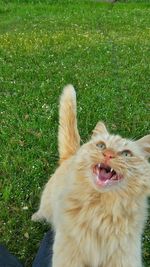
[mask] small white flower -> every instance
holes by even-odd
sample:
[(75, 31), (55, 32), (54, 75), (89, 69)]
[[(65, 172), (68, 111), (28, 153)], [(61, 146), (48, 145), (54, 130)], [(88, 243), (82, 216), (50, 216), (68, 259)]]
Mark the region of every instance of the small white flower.
[(26, 210), (28, 210), (28, 208), (29, 207), (25, 206), (21, 209)]

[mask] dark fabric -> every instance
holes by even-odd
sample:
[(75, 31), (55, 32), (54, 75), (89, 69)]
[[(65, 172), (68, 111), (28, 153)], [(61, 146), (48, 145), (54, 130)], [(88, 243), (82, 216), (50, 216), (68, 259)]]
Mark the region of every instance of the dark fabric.
[[(53, 241), (54, 235), (52, 231), (50, 229), (45, 235), (40, 245), (40, 247), (34, 260), (32, 267), (52, 267), (52, 256), (53, 252), (52, 251)], [(23, 267), (23, 266), (16, 257), (9, 253), (9, 252), (4, 246), (0, 245), (0, 267)]]
[(51, 229), (50, 232), (49, 230), (43, 239), (41, 243), (40, 247), (33, 263), (32, 267), (52, 267), (52, 256), (53, 252), (52, 248), (54, 239), (54, 234)]
[(7, 249), (4, 246), (0, 245), (0, 267), (23, 267), (21, 263), (20, 263), (16, 257), (9, 253)]

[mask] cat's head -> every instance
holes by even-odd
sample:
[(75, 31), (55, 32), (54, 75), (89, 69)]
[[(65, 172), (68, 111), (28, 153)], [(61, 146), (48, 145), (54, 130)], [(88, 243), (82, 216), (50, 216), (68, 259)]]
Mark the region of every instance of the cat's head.
[(86, 179), (94, 186), (96, 190), (103, 192), (112, 190), (118, 188), (126, 189), (127, 187), (134, 191), (139, 191), (139, 185), (145, 189), (148, 178), (150, 187), (150, 164), (148, 163), (148, 159), (150, 156), (150, 134), (136, 141), (129, 140), (122, 137), (118, 135), (113, 135), (108, 132), (103, 122), (99, 122), (93, 131), (93, 134), (90, 141), (82, 146), (77, 154), (77, 167), (80, 177), (84, 177)]

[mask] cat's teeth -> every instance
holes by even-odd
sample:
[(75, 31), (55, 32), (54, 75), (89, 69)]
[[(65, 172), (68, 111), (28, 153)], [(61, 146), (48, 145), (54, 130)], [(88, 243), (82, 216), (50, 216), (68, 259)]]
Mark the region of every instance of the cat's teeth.
[(111, 172), (113, 172), (113, 168), (111, 168)]
[(99, 162), (98, 166), (100, 169), (101, 164)]

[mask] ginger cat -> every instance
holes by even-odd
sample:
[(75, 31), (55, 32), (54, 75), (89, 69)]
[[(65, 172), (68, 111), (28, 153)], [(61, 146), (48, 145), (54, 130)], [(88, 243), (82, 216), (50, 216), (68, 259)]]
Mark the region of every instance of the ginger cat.
[(117, 135), (110, 134), (102, 122), (98, 122), (89, 141), (80, 147), (80, 139), (77, 127), (76, 110), (76, 96), (74, 88), (69, 84), (64, 90), (60, 100), (60, 119), (58, 139), (59, 143), (60, 165), (54, 174), (47, 183), (43, 192), (39, 209), (32, 217), (33, 221), (45, 219), (52, 224), (55, 231), (55, 238), (53, 250), (53, 267), (142, 267), (141, 250), (141, 238), (144, 226), (147, 216), (147, 197), (150, 193), (150, 164), (147, 162), (150, 155), (150, 134), (136, 141), (125, 139)]

